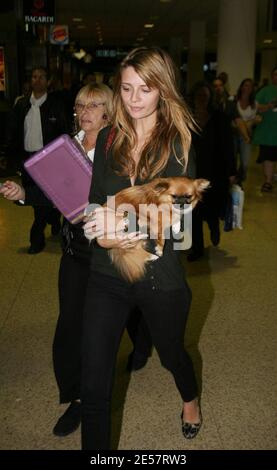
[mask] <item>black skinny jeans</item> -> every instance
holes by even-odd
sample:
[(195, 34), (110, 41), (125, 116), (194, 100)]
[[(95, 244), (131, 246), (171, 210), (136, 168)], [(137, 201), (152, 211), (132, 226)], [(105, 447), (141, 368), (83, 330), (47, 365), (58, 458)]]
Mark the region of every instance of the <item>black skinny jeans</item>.
[(163, 366), (172, 372), (177, 387), (184, 401), (189, 402), (197, 396), (197, 387), (192, 362), (184, 347), (184, 333), (191, 300), (191, 293), (189, 287), (185, 284), (183, 289), (170, 291), (153, 290), (149, 282), (140, 282), (133, 285), (129, 285), (121, 280), (96, 272), (92, 272), (88, 284), (87, 296), (84, 315), (83, 336), (82, 390), (81, 394), (82, 406), (82, 449), (87, 450), (110, 449), (110, 427), (111, 399), (116, 359), (121, 337), (130, 312), (136, 305), (141, 310), (151, 334), (153, 343), (156, 348)]
[[(77, 256), (73, 256), (69, 254), (63, 254), (61, 258), (59, 273), (59, 317), (57, 322), (53, 345), (53, 362), (55, 375), (59, 391), (60, 403), (67, 403), (80, 398), (81, 368), (81, 350), (82, 334), (83, 314), (87, 287), (90, 271), (90, 263)], [(151, 338), (144, 320), (140, 312), (136, 310), (130, 315), (127, 326), (128, 333), (133, 344), (134, 350), (134, 359), (140, 360), (143, 359), (151, 354), (152, 343)]]
[(59, 390), (60, 403), (66, 403), (80, 398), (81, 366), (81, 352), (82, 330), (83, 314), (88, 280), (90, 270), (89, 263), (74, 257), (69, 254), (63, 254), (61, 259), (59, 273), (59, 316), (56, 328), (53, 345), (53, 362), (55, 375)]

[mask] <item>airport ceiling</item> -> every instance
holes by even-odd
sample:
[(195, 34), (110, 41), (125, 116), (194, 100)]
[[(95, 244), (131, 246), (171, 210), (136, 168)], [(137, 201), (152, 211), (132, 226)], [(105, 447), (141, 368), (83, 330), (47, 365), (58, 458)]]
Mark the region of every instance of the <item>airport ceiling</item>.
[[(218, 13), (220, 0), (56, 0), (56, 24), (68, 24), (70, 41), (77, 41), (81, 47), (91, 48), (104, 47), (118, 47), (155, 44), (164, 47), (168, 46), (172, 37), (179, 37), (183, 39), (184, 48), (188, 48), (190, 21), (206, 21), (206, 51), (215, 52), (217, 47), (217, 33)], [(259, 0), (257, 48), (261, 38), (266, 10), (267, 0)], [(145, 28), (145, 24), (153, 25), (153, 27)]]

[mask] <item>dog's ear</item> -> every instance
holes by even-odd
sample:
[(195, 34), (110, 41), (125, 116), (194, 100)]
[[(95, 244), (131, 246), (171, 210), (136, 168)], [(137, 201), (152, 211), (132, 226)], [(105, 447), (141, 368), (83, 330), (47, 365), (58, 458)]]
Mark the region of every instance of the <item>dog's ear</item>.
[(155, 184), (155, 186), (153, 188), (154, 191), (160, 194), (163, 192), (167, 191), (169, 188), (169, 183), (166, 181), (162, 180)]
[(199, 178), (201, 179), (196, 179), (195, 182), (194, 182), (198, 191), (201, 192), (205, 190), (210, 186), (210, 182), (208, 180), (204, 179), (203, 179)]

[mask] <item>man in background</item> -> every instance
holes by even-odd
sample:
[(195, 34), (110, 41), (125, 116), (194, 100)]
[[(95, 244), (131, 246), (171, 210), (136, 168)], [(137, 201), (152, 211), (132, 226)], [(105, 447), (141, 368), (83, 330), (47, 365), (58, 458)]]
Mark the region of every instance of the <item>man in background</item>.
[[(22, 182), (23, 186), (36, 185), (30, 177), (25, 171), (23, 165), (24, 161), (34, 153), (62, 134), (70, 133), (70, 117), (66, 111), (66, 107), (61, 98), (54, 93), (47, 93), (48, 78), (46, 68), (38, 66), (32, 70), (31, 81), (31, 96), (23, 97), (18, 100), (10, 114), (7, 129), (7, 138), (9, 150), (9, 154), (14, 158), (19, 160), (19, 168), (22, 174)], [(36, 254), (42, 251), (45, 246), (45, 238), (44, 231), (48, 222), (51, 226), (51, 231), (52, 235), (57, 235), (60, 230), (60, 214), (55, 208), (46, 206), (33, 206), (34, 212), (34, 220), (30, 232), (30, 246), (28, 250), (28, 254)]]

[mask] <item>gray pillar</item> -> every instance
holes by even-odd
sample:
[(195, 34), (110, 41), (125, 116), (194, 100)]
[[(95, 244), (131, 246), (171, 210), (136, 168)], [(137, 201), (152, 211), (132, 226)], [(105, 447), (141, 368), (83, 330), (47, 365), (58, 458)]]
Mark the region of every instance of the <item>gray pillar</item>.
[(188, 55), (187, 74), (187, 90), (188, 92), (196, 81), (203, 80), (203, 70), (205, 50), (206, 27), (206, 23), (203, 21), (192, 21), (190, 24), (189, 49)]
[(225, 72), (228, 74), (231, 93), (235, 93), (241, 81), (245, 78), (254, 78), (254, 69), (256, 42), (256, 28), (257, 6), (257, 0), (220, 0), (219, 17), (218, 33), (217, 68), (217, 73)]

